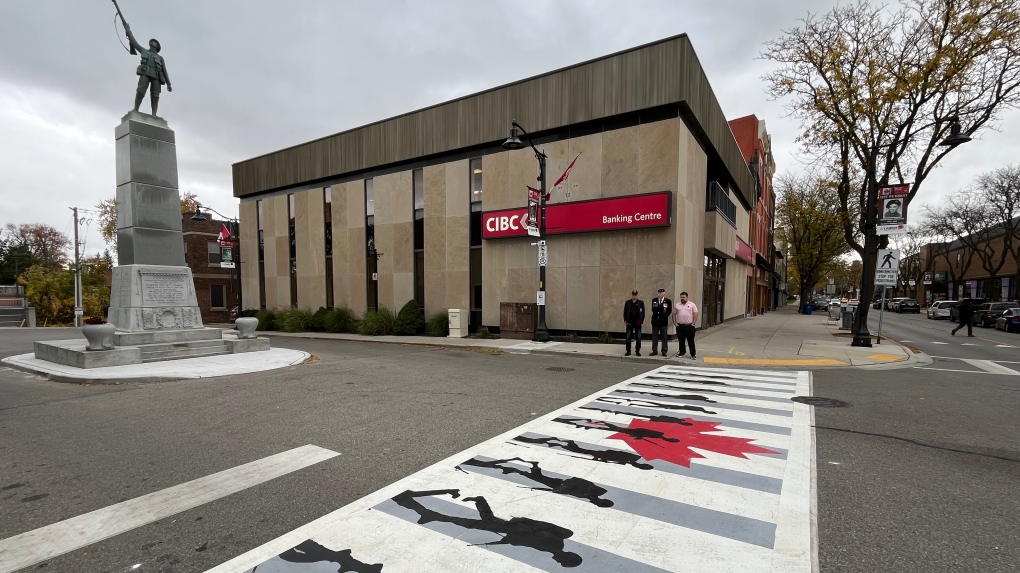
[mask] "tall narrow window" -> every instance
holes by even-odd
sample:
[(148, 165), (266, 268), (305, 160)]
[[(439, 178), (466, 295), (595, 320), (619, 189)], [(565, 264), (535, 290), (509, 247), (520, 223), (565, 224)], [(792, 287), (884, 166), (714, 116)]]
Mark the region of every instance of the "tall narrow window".
[(265, 269), (264, 244), (264, 227), (263, 204), (263, 200), (257, 200), (257, 218), (258, 240), (258, 269), (259, 291), (259, 304), (260, 308), (266, 308)]
[(332, 228), (332, 214), (331, 191), (330, 186), (323, 189), (324, 236), (325, 270), (326, 308), (334, 308), (333, 277), (333, 251)]
[(297, 282), (296, 249), (296, 227), (295, 198), (294, 194), (288, 194), (288, 227), (289, 249), (290, 287), (290, 303), (292, 308), (297, 308)]
[(482, 158), (470, 159), (469, 165), (470, 173), (470, 239), (469, 262), (470, 314), (469, 330), (473, 332), (481, 326), (482, 318), (482, 262), (481, 217), (483, 193), (482, 184)]
[(366, 253), (367, 309), (378, 309), (378, 257), (381, 256), (376, 249), (374, 234), (374, 179), (365, 179), (364, 188), (366, 216), (365, 222), (366, 230)]
[(424, 309), (424, 294), (425, 290), (424, 269), (424, 203), (423, 180), (423, 169), (412, 170), (414, 219), (413, 237), (414, 259), (414, 298), (420, 308)]

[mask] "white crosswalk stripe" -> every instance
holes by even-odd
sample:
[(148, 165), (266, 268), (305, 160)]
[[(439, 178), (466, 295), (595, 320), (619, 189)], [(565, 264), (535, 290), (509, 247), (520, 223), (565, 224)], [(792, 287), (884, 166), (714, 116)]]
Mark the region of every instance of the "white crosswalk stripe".
[(749, 573), (760, 571), (811, 572), (816, 553), (813, 428), (811, 407), (790, 401), (793, 394), (810, 395), (810, 373), (768, 372), (665, 366), (623, 382), (446, 459), (212, 569), (209, 573), (307, 573), (336, 570), (401, 572), (464, 571), (690, 571)]
[(52, 558), (240, 491), (337, 456), (338, 453), (312, 445), (306, 445), (169, 488), (123, 502), (2, 540), (0, 540), (0, 573), (8, 573), (37, 564)]

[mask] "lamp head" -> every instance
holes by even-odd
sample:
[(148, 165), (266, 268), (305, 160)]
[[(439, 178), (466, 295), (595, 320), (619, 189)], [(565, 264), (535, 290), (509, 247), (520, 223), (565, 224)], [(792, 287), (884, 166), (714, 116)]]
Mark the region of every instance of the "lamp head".
[(953, 147), (971, 141), (972, 138), (963, 134), (961, 128), (958, 115), (949, 119), (952, 121), (950, 135), (937, 145), (944, 147)]
[(519, 137), (519, 129), (516, 120), (512, 120), (511, 128), (508, 139), (502, 144), (502, 147), (509, 150), (521, 149), (524, 145)]
[(206, 221), (207, 219), (205, 215), (201, 211), (201, 204), (196, 204), (195, 212), (190, 219), (193, 221)]

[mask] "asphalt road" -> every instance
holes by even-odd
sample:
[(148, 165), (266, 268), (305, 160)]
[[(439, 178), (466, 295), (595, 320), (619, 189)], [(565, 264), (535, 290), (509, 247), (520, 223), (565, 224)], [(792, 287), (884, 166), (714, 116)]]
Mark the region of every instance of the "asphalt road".
[[(882, 332), (936, 358), (933, 364), (913, 368), (873, 371), (846, 369), (817, 371), (814, 376), (814, 394), (850, 402), (849, 408), (815, 408), (816, 423), (820, 557), (822, 571), (976, 571), (1020, 571), (1020, 376), (992, 373), (957, 359), (988, 360), (1020, 372), (1020, 335), (975, 327), (976, 339), (949, 335), (953, 323), (929, 320), (923, 315), (885, 314)], [(877, 313), (868, 321), (873, 335), (877, 330)]]
[[(341, 452), (339, 456), (48, 561), (40, 571), (121, 572), (196, 572), (208, 569), (450, 455), (656, 365), (409, 347), (385, 344), (279, 339), (274, 343), (311, 352), (319, 361), (256, 375), (115, 386), (84, 386), (44, 381), (13, 370), (0, 368), (0, 540), (8, 537), (307, 444)], [(32, 337), (68, 338), (68, 331), (3, 330), (0, 334), (0, 356), (30, 352)], [(548, 371), (550, 367), (574, 368), (568, 372)]]
[[(554, 356), (493, 354), (392, 345), (278, 338), (273, 343), (312, 352), (319, 361), (258, 375), (117, 386), (84, 386), (51, 382), (0, 368), (0, 539), (307, 444), (314, 444), (342, 455), (51, 560), (32, 570), (99, 572), (197, 572), (212, 567), (443, 458), (644, 370), (653, 365)], [(814, 375), (814, 394), (848, 401), (850, 408), (815, 409), (821, 571), (1018, 571), (1020, 548), (1020, 376), (986, 373), (967, 375), (933, 364), (938, 369), (818, 370)], [(950, 354), (949, 324), (914, 316), (886, 315), (883, 331)], [(68, 337), (67, 330), (0, 330), (0, 357), (31, 351), (31, 339)], [(952, 346), (959, 354), (995, 361), (1017, 355), (1016, 348)], [(1020, 336), (997, 332), (1007, 342)], [(567, 372), (549, 371), (553, 367), (574, 368)], [(992, 330), (979, 333), (994, 341)]]

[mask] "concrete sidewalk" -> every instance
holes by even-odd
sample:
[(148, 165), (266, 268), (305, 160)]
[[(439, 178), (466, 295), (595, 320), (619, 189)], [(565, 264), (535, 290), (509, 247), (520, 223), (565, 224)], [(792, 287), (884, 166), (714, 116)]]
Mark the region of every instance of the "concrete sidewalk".
[(597, 359), (660, 363), (667, 362), (688, 365), (768, 367), (803, 369), (826, 367), (897, 367), (930, 362), (926, 357), (917, 355), (904, 346), (887, 339), (871, 348), (851, 347), (850, 332), (838, 330), (839, 323), (828, 319), (824, 312), (807, 316), (797, 313), (797, 305), (792, 304), (760, 316), (734, 320), (698, 332), (696, 339), (698, 359), (672, 357), (678, 349), (676, 341), (670, 340), (670, 357), (650, 356), (650, 335), (644, 338), (642, 346), (645, 355), (624, 357), (624, 346), (620, 344), (600, 344), (557, 342), (542, 343), (505, 339), (446, 338), (415, 336), (367, 336), (352, 334), (263, 332), (259, 335), (283, 338), (313, 338), (440, 347), (527, 354), (571, 355)]

